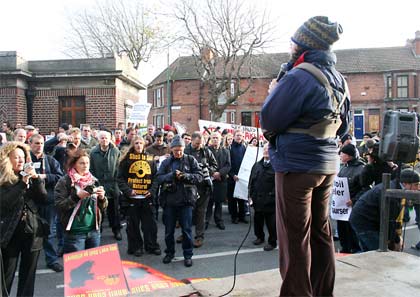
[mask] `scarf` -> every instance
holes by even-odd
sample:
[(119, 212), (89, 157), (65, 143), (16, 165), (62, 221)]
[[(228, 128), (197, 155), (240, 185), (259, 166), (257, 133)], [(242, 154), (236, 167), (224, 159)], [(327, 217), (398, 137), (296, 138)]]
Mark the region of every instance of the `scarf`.
[(89, 172), (83, 176), (78, 173), (74, 168), (72, 168), (68, 170), (68, 174), (71, 180), (73, 185), (77, 185), (78, 186), (82, 189), (85, 189), (86, 187), (95, 183), (95, 179), (91, 173)]

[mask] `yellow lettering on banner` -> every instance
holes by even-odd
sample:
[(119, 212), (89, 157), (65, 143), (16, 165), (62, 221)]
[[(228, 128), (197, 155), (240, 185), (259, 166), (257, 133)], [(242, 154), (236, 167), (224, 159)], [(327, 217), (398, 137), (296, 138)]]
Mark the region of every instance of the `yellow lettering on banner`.
[(136, 154), (130, 153), (129, 158), (131, 160), (140, 160), (140, 155)]
[(66, 255), (65, 258), (65, 262), (72, 260), (77, 260), (82, 258), (84, 253), (85, 252), (83, 252), (79, 253), (70, 255)]
[(118, 247), (114, 245), (109, 247), (110, 251), (113, 251), (118, 250)]
[(126, 289), (118, 289), (120, 290), (116, 290), (108, 291), (108, 297), (123, 296), (129, 295), (128, 294), (128, 290)]
[(131, 293), (138, 293), (145, 292), (149, 292), (151, 291), (150, 287), (146, 284), (147, 285), (143, 285), (133, 288), (132, 287)]
[(90, 250), (89, 252), (89, 256), (96, 255), (100, 254), (99, 253), (99, 251), (97, 250)]
[(93, 292), (88, 294), (88, 297), (106, 297), (106, 293), (103, 291), (101, 292)]
[(84, 294), (78, 294), (74, 295), (70, 295), (69, 297), (86, 297), (86, 295)]

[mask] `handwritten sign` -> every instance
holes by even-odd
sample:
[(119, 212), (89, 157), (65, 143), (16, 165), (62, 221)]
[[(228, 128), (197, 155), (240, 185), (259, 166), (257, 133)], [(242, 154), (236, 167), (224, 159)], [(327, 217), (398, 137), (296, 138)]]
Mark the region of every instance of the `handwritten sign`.
[(211, 132), (215, 131), (219, 126), (219, 130), (220, 134), (225, 128), (229, 133), (234, 134), (235, 129), (236, 130), (240, 130), (242, 131), (244, 135), (244, 139), (247, 141), (251, 140), (253, 137), (257, 137), (257, 133), (260, 141), (264, 141), (265, 139), (263, 135), (262, 130), (259, 128), (248, 126), (244, 126), (233, 124), (232, 124), (202, 120), (198, 120), (199, 126), (199, 128), (201, 133), (206, 133), (205, 127), (206, 128)]
[(263, 148), (259, 147), (248, 146), (241, 164), (238, 174), (239, 181), (235, 185), (234, 193), (234, 197), (239, 198), (244, 200), (248, 200), (248, 183), (252, 168), (255, 162), (257, 157), (258, 152), (258, 161), (263, 157), (262, 152)]
[(347, 206), (346, 204), (350, 199), (349, 189), (348, 185), (348, 181), (346, 177), (335, 177), (334, 184), (332, 189), (331, 210), (331, 218), (337, 220), (348, 221), (351, 213), (352, 208)]

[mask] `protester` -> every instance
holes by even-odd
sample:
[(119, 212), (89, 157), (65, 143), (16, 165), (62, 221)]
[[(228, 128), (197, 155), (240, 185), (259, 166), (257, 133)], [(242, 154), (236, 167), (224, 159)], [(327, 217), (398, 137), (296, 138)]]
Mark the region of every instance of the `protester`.
[(176, 222), (178, 219), (182, 229), (183, 240), (182, 244), (184, 260), (184, 265), (188, 267), (192, 266), (193, 247), (192, 232), (192, 212), (197, 196), (197, 190), (196, 185), (202, 182), (202, 176), (200, 168), (194, 157), (184, 154), (185, 144), (178, 134), (171, 143), (171, 156), (162, 162), (157, 174), (157, 179), (161, 187), (159, 200), (164, 212), (163, 213), (165, 229), (165, 244), (166, 242), (165, 256), (163, 259), (163, 264), (169, 264), (175, 256), (175, 243), (174, 234)]
[(98, 179), (99, 183), (103, 186), (105, 191), (107, 194), (108, 203), (107, 212), (107, 217), (115, 239), (119, 241), (122, 240), (121, 229), (121, 224), (119, 206), (119, 197), (120, 193), (117, 180), (118, 168), (118, 162), (121, 155), (119, 150), (111, 141), (111, 133), (108, 131), (101, 130), (98, 135), (99, 139), (99, 144), (90, 151), (90, 173)]
[(264, 221), (268, 231), (268, 243), (263, 247), (264, 251), (270, 251), (277, 247), (276, 222), (275, 209), (275, 174), (269, 159), (268, 144), (265, 144), (263, 151), (263, 158), (253, 165), (249, 180), (248, 187), (250, 202), (254, 208), (254, 233), (257, 238), (253, 242), (254, 245), (259, 245), (265, 243)]
[(215, 157), (217, 162), (217, 168), (215, 172), (214, 171), (212, 176), (213, 182), (213, 192), (210, 198), (207, 209), (206, 214), (206, 218), (205, 229), (207, 229), (212, 215), (214, 204), (214, 220), (217, 227), (221, 230), (225, 230), (224, 222), (222, 216), (222, 205), (224, 201), (227, 196), (227, 184), (228, 174), (231, 168), (231, 163), (230, 152), (228, 149), (221, 146), (221, 135), (217, 132), (213, 132), (211, 135), (211, 140), (209, 148)]
[(191, 135), (192, 142), (185, 148), (184, 153), (193, 156), (197, 161), (200, 167), (203, 177), (203, 181), (197, 185), (198, 193), (198, 197), (193, 210), (193, 221), (195, 225), (195, 230), (194, 247), (198, 248), (202, 246), (204, 241), (205, 217), (209, 200), (213, 190), (213, 184), (211, 178), (213, 174), (217, 169), (217, 162), (213, 154), (208, 147), (204, 146), (204, 140), (202, 135), (198, 130)]
[(4, 121), (2, 125), (2, 130), (6, 135), (6, 137), (7, 141), (13, 141), (14, 137), (11, 123), (8, 121)]
[[(160, 246), (157, 242), (157, 223), (154, 217), (154, 204), (156, 200), (154, 198), (157, 194), (157, 183), (155, 177), (157, 171), (156, 164), (153, 160), (153, 156), (146, 154), (144, 150), (145, 140), (139, 136), (134, 136), (132, 143), (126, 152), (121, 155), (118, 173), (118, 183), (119, 187), (123, 193), (123, 203), (127, 208), (126, 212), (127, 218), (127, 238), (128, 246), (127, 253), (139, 257), (143, 255), (145, 250), (149, 253), (157, 255), (161, 254)], [(140, 231), (139, 224), (141, 224), (142, 236)]]
[(100, 245), (100, 227), (102, 216), (102, 212), (106, 207), (108, 203), (103, 187), (99, 186), (97, 179), (90, 173), (90, 163), (89, 154), (84, 150), (78, 149), (68, 162), (68, 170), (66, 175), (59, 180), (55, 188), (55, 205), (62, 224), (65, 228), (64, 237), (64, 253), (68, 253), (96, 247)]
[[(382, 189), (383, 185), (379, 184), (360, 197), (357, 203), (352, 210), (349, 221), (356, 234), (361, 245), (362, 251), (368, 251), (377, 250), (379, 247), (379, 243), (380, 221)], [(401, 205), (400, 200), (396, 199), (390, 199), (389, 226), (389, 234), (388, 232), (389, 245), (394, 250), (400, 251), (402, 244), (402, 237), (395, 231), (402, 226), (397, 226), (396, 220), (401, 211)], [(414, 169), (405, 169), (401, 171), (399, 183), (395, 179), (391, 180), (390, 187), (392, 189), (419, 190), (420, 176)]]
[(155, 126), (153, 124), (149, 124), (147, 128), (147, 133), (143, 135), (143, 137), (146, 141), (146, 147), (152, 144), (155, 140), (154, 136), (155, 130)]
[(182, 134), (181, 137), (183, 140), (185, 144), (185, 146), (188, 146), (191, 142), (191, 136), (190, 134), (185, 132), (185, 133)]
[[(59, 258), (58, 247), (55, 247), (56, 244), (57, 232), (62, 232), (62, 228), (56, 228), (56, 211), (54, 203), (54, 188), (59, 179), (64, 175), (59, 163), (59, 162), (52, 157), (44, 153), (44, 139), (42, 135), (38, 134), (35, 134), (30, 137), (29, 141), (31, 152), (30, 152), (32, 163), (37, 164), (36, 173), (38, 174), (39, 178), (45, 181), (45, 185), (48, 195), (48, 200), (44, 203), (38, 205), (40, 214), (49, 224), (50, 228), (48, 237), (44, 239), (43, 244), (44, 251), (47, 267), (57, 272), (63, 271), (63, 268), (58, 259)], [(61, 233), (58, 237), (62, 237)]]
[(89, 124), (83, 124), (81, 130), (81, 139), (80, 148), (85, 149), (89, 152), (91, 151), (91, 149), (98, 145), (98, 142), (96, 138), (92, 136), (92, 132), (91, 127)]
[(20, 142), (22, 143), (26, 143), (27, 135), (27, 134), (26, 130), (22, 129), (23, 128), (19, 128), (14, 131), (14, 141)]
[[(354, 207), (363, 191), (364, 191), (361, 178), (362, 171), (365, 165), (363, 161), (362, 162), (358, 156), (356, 147), (352, 144), (347, 144), (340, 149), (340, 159), (343, 166), (338, 173), (338, 177), (346, 178), (350, 196), (346, 204), (347, 207)], [(338, 220), (337, 223), (337, 227), (341, 248), (340, 253), (354, 253), (361, 252), (357, 238), (348, 221)]]
[(123, 134), (121, 129), (117, 128), (114, 131), (114, 143), (118, 148), (122, 140)]
[(125, 133), (126, 135), (120, 143), (119, 146), (120, 151), (122, 151), (128, 147), (130, 146), (132, 140), (137, 134), (137, 133), (134, 127), (130, 127), (126, 129)]
[(9, 296), (12, 286), (18, 264), (19, 263), (19, 271), (17, 291), (16, 296), (33, 296), (37, 264), (43, 240), (44, 233), (44, 229), (40, 223), (37, 204), (45, 203), (47, 199), (47, 194), (44, 181), (40, 179), (33, 166), (24, 165), (30, 161), (30, 155), (28, 147), (24, 144), (20, 142), (9, 142), (0, 148), (0, 193), (1, 249), (0, 259), (1, 263), (1, 282), (2, 296)]
[(239, 179), (238, 175), (241, 164), (245, 154), (246, 148), (243, 138), (243, 132), (240, 130), (236, 130), (234, 135), (234, 139), (230, 147), (231, 167), (229, 174), (228, 183), (228, 189), (227, 194), (229, 211), (231, 218), (233, 224), (238, 224), (238, 222), (249, 223), (245, 217), (245, 200), (238, 198), (234, 197), (234, 192), (235, 186)]
[[(350, 102), (344, 78), (335, 68), (336, 56), (330, 49), (332, 44), (339, 39), (342, 29), (339, 24), (330, 22), (328, 18), (323, 16), (317, 16), (311, 18), (302, 25), (292, 37), (291, 50), (291, 58), (287, 65), (287, 73), (282, 73), (278, 79), (271, 82), (269, 89), (269, 94), (262, 107), (261, 116), (262, 128), (268, 131), (267, 135), (270, 139), (270, 159), (276, 174), (276, 216), (279, 247), (279, 266), (283, 281), (280, 292), (280, 296), (333, 296), (335, 273), (334, 249), (328, 211), (330, 192), (336, 170), (338, 151), (335, 141), (336, 135), (342, 135), (347, 132), (350, 115)], [(315, 73), (321, 77), (325, 76), (329, 83), (322, 83), (315, 77)], [(310, 70), (299, 68), (307, 66)]]

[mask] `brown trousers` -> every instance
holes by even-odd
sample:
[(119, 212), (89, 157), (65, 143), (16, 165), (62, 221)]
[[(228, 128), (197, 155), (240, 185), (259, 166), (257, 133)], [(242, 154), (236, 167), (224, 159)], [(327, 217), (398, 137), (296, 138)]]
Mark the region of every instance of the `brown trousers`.
[(334, 175), (326, 175), (302, 173), (282, 173), (276, 172), (276, 218), (279, 249), (279, 268), (283, 281), (280, 292), (280, 296), (333, 296), (333, 292), (335, 277), (335, 259), (331, 228), (329, 220), (329, 200), (331, 187), (334, 179)]

